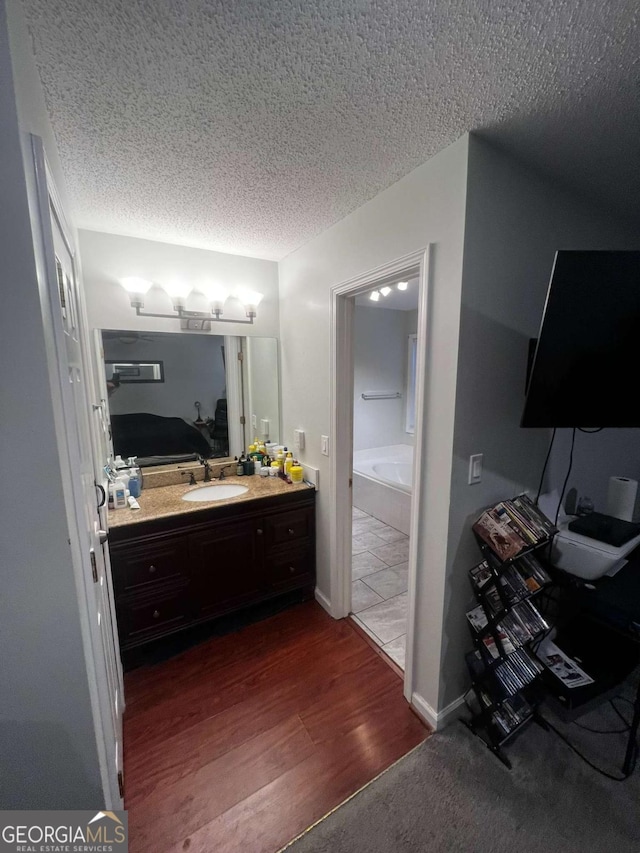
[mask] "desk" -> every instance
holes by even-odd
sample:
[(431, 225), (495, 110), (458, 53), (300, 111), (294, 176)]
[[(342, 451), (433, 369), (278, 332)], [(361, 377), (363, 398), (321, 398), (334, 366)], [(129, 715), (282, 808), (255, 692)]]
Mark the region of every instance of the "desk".
[[(572, 608), (640, 645), (640, 547), (630, 554), (628, 564), (612, 578), (604, 577), (595, 581), (585, 581), (558, 569), (553, 569), (554, 578), (565, 592), (566, 603)], [(634, 705), (634, 711), (623, 766), (623, 773), (628, 776), (631, 771), (640, 721), (640, 684), (639, 684)]]

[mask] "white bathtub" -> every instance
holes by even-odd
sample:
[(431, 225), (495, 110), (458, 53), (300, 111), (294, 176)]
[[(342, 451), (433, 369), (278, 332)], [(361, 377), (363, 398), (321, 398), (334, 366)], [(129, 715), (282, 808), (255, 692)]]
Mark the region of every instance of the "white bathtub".
[(413, 447), (409, 445), (396, 445), (357, 451), (353, 453), (353, 505), (408, 535), (410, 526), (413, 459)]

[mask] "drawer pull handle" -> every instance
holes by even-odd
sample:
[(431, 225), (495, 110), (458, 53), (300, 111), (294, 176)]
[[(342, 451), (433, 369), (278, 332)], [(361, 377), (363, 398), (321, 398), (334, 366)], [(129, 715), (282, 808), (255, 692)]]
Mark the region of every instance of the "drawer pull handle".
[(160, 612), (157, 610), (156, 609), (153, 613), (153, 617), (154, 619), (158, 619), (160, 616)]
[(288, 531), (289, 535), (295, 535), (295, 530), (293, 528), (289, 528)]
[(155, 565), (150, 565), (149, 568), (149, 573), (152, 574), (156, 572), (156, 568)]
[(263, 534), (263, 530), (260, 528), (259, 527), (256, 531), (257, 535), (261, 535)]
[(289, 569), (290, 573), (294, 573), (295, 572), (295, 568), (294, 566), (290, 566)]

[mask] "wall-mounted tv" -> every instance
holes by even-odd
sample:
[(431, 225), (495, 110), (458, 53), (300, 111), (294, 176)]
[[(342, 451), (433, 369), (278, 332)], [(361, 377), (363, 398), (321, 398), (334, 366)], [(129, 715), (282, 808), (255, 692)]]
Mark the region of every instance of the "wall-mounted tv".
[(556, 254), (528, 386), (521, 427), (640, 427), (640, 251), (563, 251)]

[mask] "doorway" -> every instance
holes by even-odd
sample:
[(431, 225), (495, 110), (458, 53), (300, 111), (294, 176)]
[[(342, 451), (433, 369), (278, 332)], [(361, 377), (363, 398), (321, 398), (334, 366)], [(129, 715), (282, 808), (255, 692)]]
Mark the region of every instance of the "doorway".
[(418, 308), (420, 283), (418, 275), (376, 286), (366, 293), (354, 297), (353, 350), (354, 383), (353, 406), (352, 539), (352, 578), (351, 619), (404, 672), (405, 665), (408, 600), (408, 567), (415, 425), (415, 394)]
[[(337, 618), (347, 617), (352, 611), (352, 568), (353, 532), (368, 525), (373, 526), (378, 522), (402, 534), (406, 556), (406, 616), (404, 671), (404, 695), (410, 701), (413, 690), (413, 657), (417, 560), (417, 522), (419, 517), (421, 493), (419, 472), (422, 464), (424, 392), (426, 369), (429, 250), (424, 249), (332, 288), (332, 401), (334, 448), (332, 467), (332, 494), (334, 510), (331, 521), (331, 587), (332, 591), (331, 614)], [(413, 419), (414, 458), (407, 463), (412, 476), (412, 485), (407, 533), (377, 518), (375, 513), (367, 514), (375, 520), (359, 524), (363, 517), (353, 519), (354, 471), (354, 378), (355, 356), (354, 339), (356, 300), (374, 290), (391, 289), (406, 281), (416, 281), (418, 297), (414, 347), (411, 366), (407, 350), (407, 375), (413, 369), (415, 391), (411, 406), (404, 409), (405, 425)], [(398, 391), (380, 387), (380, 391)]]

